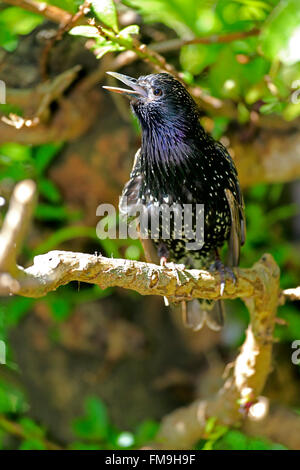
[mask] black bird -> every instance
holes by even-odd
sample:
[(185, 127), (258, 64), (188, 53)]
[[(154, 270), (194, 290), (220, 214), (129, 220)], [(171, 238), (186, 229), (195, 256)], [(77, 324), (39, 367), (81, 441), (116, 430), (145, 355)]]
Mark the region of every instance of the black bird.
[[(221, 295), (224, 289), (226, 272), (235, 277), (230, 267), (238, 265), (241, 245), (245, 242), (245, 227), (244, 204), (236, 169), (232, 159), (225, 147), (210, 136), (200, 124), (198, 107), (184, 86), (170, 74), (161, 73), (142, 76), (136, 79), (114, 72), (107, 72), (131, 88), (104, 87), (111, 91), (127, 95), (131, 101), (131, 108), (141, 124), (142, 132), (142, 145), (136, 155), (130, 179), (124, 188), (119, 206), (121, 214), (132, 215), (141, 204), (150, 218), (154, 208), (162, 204), (173, 205), (191, 204), (192, 208), (194, 229), (196, 212), (201, 212), (195, 204), (204, 204), (204, 243), (200, 250), (189, 250), (186, 243), (191, 241), (184, 231), (180, 239), (174, 232), (174, 217), (168, 237), (163, 238), (162, 231), (164, 221), (160, 219), (159, 231), (153, 241), (162, 264), (168, 261), (183, 264), (188, 268), (208, 268), (218, 270), (221, 276)], [(218, 330), (223, 324), (223, 302), (196, 300), (183, 305), (187, 325), (195, 329), (200, 329), (205, 322), (213, 329)], [(220, 260), (218, 251), (227, 240), (229, 244), (229, 258), (226, 268)]]

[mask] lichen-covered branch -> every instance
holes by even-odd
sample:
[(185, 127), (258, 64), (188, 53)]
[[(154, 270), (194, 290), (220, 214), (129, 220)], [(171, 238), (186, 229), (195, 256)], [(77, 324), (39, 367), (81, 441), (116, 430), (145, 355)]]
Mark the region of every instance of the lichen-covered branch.
[(200, 439), (208, 437), (206, 429), (207, 420), (212, 417), (216, 420), (215, 425), (235, 426), (242, 423), (250, 407), (261, 393), (271, 368), (272, 337), (278, 300), (279, 278), (279, 270), (271, 255), (266, 255), (252, 268), (257, 274), (257, 283), (252, 295), (245, 300), (250, 312), (250, 322), (244, 343), (232, 369), (232, 373), (216, 396), (210, 400), (198, 400), (187, 407), (179, 409), (172, 413), (163, 420), (158, 439), (159, 444), (165, 448), (189, 448)]
[[(142, 295), (155, 295), (166, 296), (172, 301), (177, 302), (194, 298), (220, 299), (220, 281), (219, 274), (213, 274), (207, 271), (195, 270), (186, 270), (179, 266), (175, 268), (163, 267), (153, 264), (129, 260), (108, 258), (95, 255), (62, 251), (53, 251), (46, 254), (35, 257), (33, 265), (25, 269), (19, 267), (18, 276), (19, 288), (17, 292), (11, 292), (28, 297), (40, 297), (64, 284), (75, 281), (97, 284), (102, 288), (116, 286), (137, 291)], [(233, 284), (232, 280), (228, 279), (223, 296), (225, 298), (250, 297), (257, 293), (262, 294), (265, 288), (264, 284), (261, 280), (265, 267), (265, 259), (272, 259), (270, 255), (265, 255), (265, 257), (251, 269), (236, 269), (237, 283)]]

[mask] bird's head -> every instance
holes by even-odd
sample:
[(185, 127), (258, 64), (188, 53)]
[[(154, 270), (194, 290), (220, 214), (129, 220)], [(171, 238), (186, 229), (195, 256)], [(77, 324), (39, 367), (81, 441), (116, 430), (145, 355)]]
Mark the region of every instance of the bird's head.
[(198, 112), (197, 105), (183, 85), (171, 75), (167, 73), (161, 73), (142, 76), (137, 79), (132, 78), (128, 76), (114, 72), (106, 72), (110, 75), (116, 78), (131, 88), (129, 89), (104, 86), (104, 88), (110, 91), (120, 93), (130, 98), (133, 111), (138, 118), (143, 128), (153, 128), (158, 125), (170, 127), (176, 125), (180, 127), (185, 126), (191, 126), (193, 122), (198, 122)]

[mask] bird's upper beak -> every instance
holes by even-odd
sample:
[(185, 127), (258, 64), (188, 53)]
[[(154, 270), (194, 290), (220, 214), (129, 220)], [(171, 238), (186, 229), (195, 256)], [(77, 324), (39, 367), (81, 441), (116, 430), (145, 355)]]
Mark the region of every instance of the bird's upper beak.
[(125, 84), (131, 87), (131, 89), (119, 88), (117, 87), (103, 86), (104, 89), (125, 95), (129, 97), (130, 98), (138, 98), (142, 96), (147, 97), (147, 93), (146, 89), (141, 86), (137, 84), (137, 80), (133, 78), (119, 73), (113, 72), (107, 72), (107, 75), (108, 74), (119, 80)]

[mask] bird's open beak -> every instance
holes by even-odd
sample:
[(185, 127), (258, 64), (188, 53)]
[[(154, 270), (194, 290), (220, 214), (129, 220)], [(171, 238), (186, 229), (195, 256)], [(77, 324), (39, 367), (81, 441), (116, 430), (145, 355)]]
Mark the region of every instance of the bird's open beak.
[(108, 74), (119, 80), (128, 86), (132, 88), (131, 89), (119, 88), (117, 87), (103, 86), (103, 88), (113, 92), (119, 93), (129, 97), (130, 98), (138, 98), (142, 96), (147, 97), (147, 93), (145, 89), (141, 86), (137, 84), (137, 80), (133, 78), (119, 73), (113, 72), (105, 72)]

